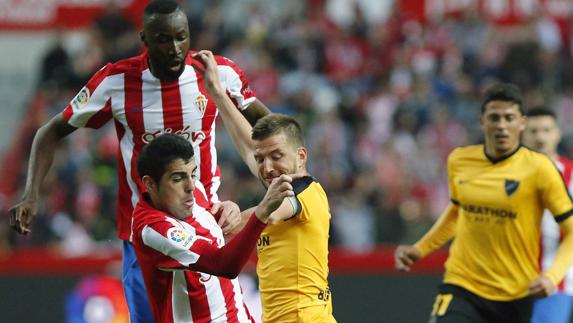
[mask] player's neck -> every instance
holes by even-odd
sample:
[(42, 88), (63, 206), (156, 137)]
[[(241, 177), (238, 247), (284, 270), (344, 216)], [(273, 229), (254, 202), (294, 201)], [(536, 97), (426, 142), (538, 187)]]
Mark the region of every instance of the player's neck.
[(506, 150), (497, 150), (493, 147), (489, 145), (485, 144), (485, 152), (487, 156), (490, 160), (499, 160), (511, 155), (517, 151), (520, 147), (520, 145), (518, 142), (515, 146), (510, 149)]
[(168, 81), (168, 82), (177, 80), (179, 77), (181, 73), (170, 75), (166, 73), (161, 69), (155, 67), (159, 64), (155, 64), (149, 56), (147, 57), (148, 63), (148, 64), (151, 74), (156, 78), (163, 81)]

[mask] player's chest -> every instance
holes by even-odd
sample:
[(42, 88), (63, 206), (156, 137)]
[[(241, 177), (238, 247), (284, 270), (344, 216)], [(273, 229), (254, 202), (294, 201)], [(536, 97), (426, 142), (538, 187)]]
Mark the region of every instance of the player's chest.
[(526, 165), (515, 164), (513, 165), (499, 165), (494, 164), (481, 167), (467, 167), (458, 169), (454, 175), (452, 184), (455, 190), (458, 201), (465, 205), (495, 205), (509, 207), (516, 206), (531, 199), (536, 198), (535, 181), (535, 174), (531, 168)]
[(135, 137), (141, 138), (144, 142), (148, 142), (159, 135), (165, 133), (174, 133), (184, 136), (187, 140), (195, 141), (208, 135), (215, 121), (218, 112), (215, 104), (207, 94), (201, 91), (201, 85), (195, 80), (180, 80), (179, 82), (163, 83), (157, 80), (144, 80), (141, 85), (141, 91), (119, 91), (112, 93), (111, 102), (115, 120), (131, 131)]
[(207, 239), (211, 241), (218, 247), (221, 247), (225, 244), (223, 234), (221, 229), (213, 217), (213, 216), (205, 212), (201, 212), (201, 214), (196, 214), (191, 218), (185, 219), (184, 225), (193, 231), (196, 235)]

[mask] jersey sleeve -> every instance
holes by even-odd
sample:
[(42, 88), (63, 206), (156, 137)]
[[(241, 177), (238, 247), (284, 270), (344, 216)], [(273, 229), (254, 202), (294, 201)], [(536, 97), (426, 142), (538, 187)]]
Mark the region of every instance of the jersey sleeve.
[(293, 217), (297, 219), (297, 221), (302, 222), (308, 221), (311, 213), (309, 210), (310, 206), (307, 204), (312, 202), (304, 198), (302, 193), (311, 185), (314, 180), (314, 178), (310, 176), (307, 176), (293, 180), (292, 184), (296, 199), (289, 199), (295, 211)]
[(109, 85), (109, 76), (112, 65), (108, 64), (100, 69), (76, 95), (63, 111), (64, 120), (73, 126), (79, 128), (83, 127), (96, 129), (101, 127), (112, 118), (111, 101), (111, 93)]
[(256, 93), (250, 88), (246, 77), (242, 69), (229, 59), (221, 56), (216, 56), (217, 64), (218, 62), (225, 90), (232, 101), (239, 110), (245, 110), (256, 98)]
[(553, 162), (547, 156), (541, 156), (538, 168), (538, 174), (537, 178), (540, 196), (544, 207), (550, 210), (554, 216), (556, 221), (560, 222), (573, 215), (573, 202), (569, 192), (562, 176)]
[(194, 264), (199, 260), (201, 252), (207, 245), (211, 245), (213, 242), (206, 238), (195, 234), (194, 230), (165, 221), (159, 221), (145, 225), (142, 230), (141, 237), (143, 244), (159, 252), (154, 254), (154, 264), (159, 268), (163, 270), (170, 270), (187, 269), (190, 265)]

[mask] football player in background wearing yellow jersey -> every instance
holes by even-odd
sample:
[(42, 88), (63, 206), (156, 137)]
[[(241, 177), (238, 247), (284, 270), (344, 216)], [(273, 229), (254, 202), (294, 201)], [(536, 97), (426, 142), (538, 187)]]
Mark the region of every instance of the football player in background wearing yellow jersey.
[[(331, 292), (328, 285), (328, 245), (330, 218), (328, 199), (322, 187), (316, 179), (309, 175), (306, 169), (308, 154), (304, 144), (302, 129), (297, 121), (289, 116), (278, 114), (270, 114), (262, 118), (252, 127), (235, 107), (220, 86), (216, 68), (217, 64), (211, 52), (205, 50), (199, 52), (193, 57), (205, 66), (196, 66), (205, 76), (205, 86), (211, 98), (216, 102), (226, 127), (239, 153), (253, 174), (255, 174), (267, 188), (273, 179), (284, 174), (305, 175), (291, 182), (296, 196), (287, 200), (271, 215), (270, 222), (275, 224), (266, 227), (259, 239), (257, 246), (258, 261), (257, 268), (262, 305), (262, 322), (301, 323), (325, 323), (336, 322), (332, 314), (332, 303)], [(273, 221), (274, 218), (284, 218), (285, 213), (290, 216), (288, 220)], [(249, 209), (241, 213), (249, 216), (253, 212)]]
[[(445, 267), (445, 274), (433, 307), (430, 321), (442, 323), (457, 322), (529, 322), (534, 298), (550, 295), (573, 260), (573, 202), (556, 167), (548, 157), (521, 146), (520, 136), (526, 125), (520, 90), (512, 84), (497, 84), (487, 90), (483, 101), (480, 122), (486, 143), (454, 149), (448, 159), (448, 173), (451, 202), (432, 228), (416, 244), (399, 246), (395, 252), (396, 268), (407, 272), (415, 262), (454, 238)], [(538, 262), (541, 220), (545, 207), (551, 211), (563, 232), (563, 238), (552, 265), (545, 271), (540, 273)]]

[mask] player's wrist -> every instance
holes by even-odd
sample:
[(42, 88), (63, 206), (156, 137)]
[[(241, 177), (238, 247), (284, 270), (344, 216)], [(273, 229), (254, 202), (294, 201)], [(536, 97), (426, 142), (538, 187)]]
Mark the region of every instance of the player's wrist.
[(23, 195), (22, 196), (22, 200), (25, 201), (32, 203), (35, 203), (39, 198), (39, 190), (32, 190), (28, 191), (25, 191)]
[(267, 207), (263, 204), (259, 204), (255, 209), (253, 213), (257, 218), (260, 221), (264, 223), (267, 223), (270, 216), (271, 212), (269, 212), (268, 207)]
[(560, 280), (560, 279), (557, 278), (555, 274), (554, 274), (549, 271), (541, 273), (541, 276), (546, 278), (554, 285), (552, 286), (557, 286), (557, 285)]

